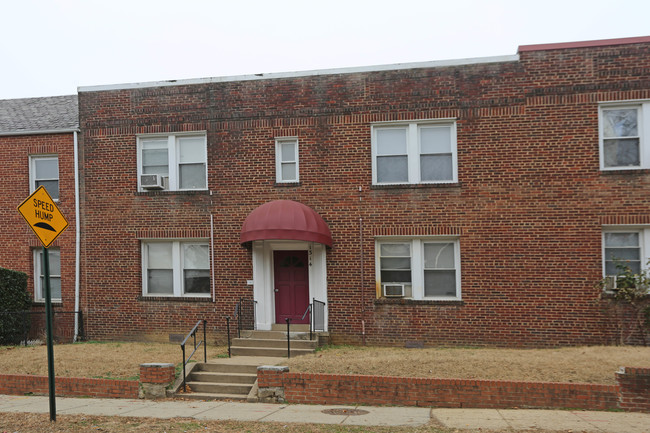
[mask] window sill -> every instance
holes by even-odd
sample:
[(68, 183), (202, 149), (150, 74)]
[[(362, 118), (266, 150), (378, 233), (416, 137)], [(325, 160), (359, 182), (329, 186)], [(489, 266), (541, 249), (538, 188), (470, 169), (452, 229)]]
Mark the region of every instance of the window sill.
[(650, 168), (633, 168), (611, 169), (602, 169), (601, 167), (600, 171), (602, 175), (612, 176), (615, 175), (624, 175), (628, 176), (635, 175), (643, 175), (650, 174)]
[(451, 182), (449, 183), (429, 183), (407, 184), (373, 184), (370, 188), (374, 190), (403, 189), (408, 189), (447, 188), (461, 188), (461, 182)]
[(210, 195), (213, 191), (207, 190), (157, 190), (141, 191), (137, 191), (133, 194), (136, 196), (158, 196), (181, 195)]
[(212, 302), (212, 297), (193, 297), (187, 296), (183, 297), (167, 296), (141, 296), (136, 297), (137, 301), (148, 302), (173, 302), (196, 303), (205, 303)]
[(298, 187), (302, 186), (302, 183), (298, 181), (299, 182), (276, 182), (274, 183), (274, 187)]
[[(45, 300), (34, 300), (36, 301), (32, 301), (32, 307), (45, 307)], [(59, 300), (51, 300), (51, 303), (53, 307), (60, 307), (63, 305), (62, 300), (58, 299)]]
[(375, 305), (434, 305), (439, 306), (443, 305), (456, 306), (463, 306), (465, 301), (458, 299), (443, 300), (423, 299), (401, 298), (379, 298), (374, 300)]

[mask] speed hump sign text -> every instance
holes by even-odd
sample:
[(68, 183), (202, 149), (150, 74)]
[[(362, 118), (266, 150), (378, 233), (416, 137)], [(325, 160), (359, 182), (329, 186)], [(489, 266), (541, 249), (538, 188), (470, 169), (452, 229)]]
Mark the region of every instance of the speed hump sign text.
[(68, 227), (68, 222), (58, 208), (46, 189), (42, 185), (28, 197), (18, 208), (19, 212), (30, 226), (43, 245), (46, 248)]

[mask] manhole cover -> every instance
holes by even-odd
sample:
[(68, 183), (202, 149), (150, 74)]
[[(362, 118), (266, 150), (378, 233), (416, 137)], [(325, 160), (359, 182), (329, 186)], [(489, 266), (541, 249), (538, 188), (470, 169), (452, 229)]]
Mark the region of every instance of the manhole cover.
[(368, 414), (369, 412), (365, 410), (355, 409), (336, 408), (338, 409), (327, 409), (322, 411), (322, 414), (323, 413), (331, 415), (344, 415), (355, 416)]

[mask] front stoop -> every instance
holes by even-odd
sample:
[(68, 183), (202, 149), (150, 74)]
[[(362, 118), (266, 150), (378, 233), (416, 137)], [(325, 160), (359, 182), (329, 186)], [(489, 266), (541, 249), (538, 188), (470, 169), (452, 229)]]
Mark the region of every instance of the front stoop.
[[(231, 345), (231, 352), (232, 358), (216, 359), (209, 362), (192, 364), (191, 370), (187, 373), (186, 384), (192, 392), (176, 394), (185, 398), (205, 400), (221, 400), (258, 401), (257, 382), (257, 367), (264, 365), (276, 365), (287, 358), (287, 335), (286, 328), (279, 325), (270, 331), (241, 331), (241, 338), (234, 338)], [(318, 345), (318, 335), (313, 333), (313, 340), (309, 339), (309, 325), (292, 325), (290, 332), (290, 343), (291, 357), (313, 353)]]
[(208, 400), (222, 400), (224, 399), (245, 401), (253, 386), (257, 379), (257, 363), (249, 365), (245, 364), (219, 363), (197, 363), (187, 377), (186, 382), (191, 391), (190, 393), (182, 394), (183, 397), (195, 399)]
[[(284, 331), (275, 328), (279, 330), (263, 331), (246, 331), (242, 332), (242, 338), (237, 338), (233, 339), (231, 347), (231, 355), (238, 356), (287, 357), (288, 353), (287, 346), (287, 334), (286, 327)], [(309, 340), (309, 329), (307, 324), (307, 332), (304, 331), (304, 326), (294, 325), (291, 330), (290, 335), (290, 351), (291, 357), (313, 353), (318, 345), (318, 338), (316, 334), (313, 335), (314, 339)]]

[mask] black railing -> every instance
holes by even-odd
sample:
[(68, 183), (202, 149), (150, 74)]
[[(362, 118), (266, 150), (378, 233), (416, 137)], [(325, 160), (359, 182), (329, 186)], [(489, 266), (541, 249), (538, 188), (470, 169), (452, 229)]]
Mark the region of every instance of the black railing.
[(237, 334), (238, 338), (241, 338), (241, 330), (256, 330), (256, 309), (257, 301), (245, 298), (240, 298), (235, 307), (234, 318), (237, 324)]
[[(22, 344), (26, 345), (31, 341), (45, 341), (46, 331), (46, 316), (45, 311), (0, 311), (0, 315), (4, 316), (4, 323), (9, 323), (4, 328), (0, 339), (5, 340), (2, 344)], [(56, 342), (73, 342), (75, 335), (75, 314), (77, 317), (78, 325), (77, 340), (84, 340), (85, 336), (83, 315), (82, 311), (58, 311), (53, 309), (53, 337)]]
[[(183, 387), (184, 393), (186, 390), (186, 366), (196, 351), (199, 346), (203, 345), (204, 353), (204, 362), (207, 362), (207, 349), (206, 330), (207, 320), (199, 320), (192, 330), (187, 335), (181, 344), (181, 348), (183, 356)], [(185, 346), (187, 341), (191, 337), (193, 337), (193, 350), (191, 354), (186, 358)], [(196, 334), (198, 329), (201, 324), (203, 324), (203, 339), (197, 343), (196, 338)]]
[(285, 319), (287, 326), (287, 358), (290, 358), (290, 326), (291, 318), (285, 318)]
[(318, 300), (317, 301), (314, 297), (313, 302), (312, 315), (312, 319), (311, 323), (314, 331), (320, 331), (325, 332), (325, 309), (326, 303)]
[(309, 304), (302, 317), (302, 322), (309, 313), (310, 336), (310, 340), (314, 339), (313, 338), (313, 332), (318, 331), (324, 331), (325, 329), (324, 325), (325, 321), (325, 303), (314, 298), (312, 304)]
[(230, 326), (230, 319), (232, 319), (228, 316), (226, 316), (227, 337), (228, 353), (228, 357), (230, 358), (232, 357), (231, 352), (231, 345)]

